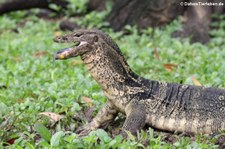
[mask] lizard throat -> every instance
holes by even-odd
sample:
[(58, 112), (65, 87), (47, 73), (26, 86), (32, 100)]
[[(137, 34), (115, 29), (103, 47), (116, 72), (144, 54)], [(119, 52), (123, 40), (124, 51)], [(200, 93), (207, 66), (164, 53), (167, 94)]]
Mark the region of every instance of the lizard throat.
[(84, 54), (86, 55), (82, 55), (81, 58), (88, 69), (92, 76), (100, 85), (103, 89), (103, 90), (107, 90), (112, 87), (117, 86), (116, 84), (121, 83), (125, 80), (125, 77), (121, 74), (120, 74), (111, 67), (110, 66), (112, 65), (110, 65), (108, 60), (100, 57), (100, 56), (89, 54)]

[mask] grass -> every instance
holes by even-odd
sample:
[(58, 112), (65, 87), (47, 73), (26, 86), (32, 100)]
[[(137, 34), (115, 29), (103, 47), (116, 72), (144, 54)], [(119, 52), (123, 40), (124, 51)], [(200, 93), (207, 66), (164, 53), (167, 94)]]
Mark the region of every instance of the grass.
[[(58, 29), (59, 21), (51, 20), (45, 20), (38, 18), (33, 14), (28, 16), (22, 11), (0, 16), (0, 106), (0, 148), (37, 148), (131, 148), (147, 148), (156, 149), (160, 148), (164, 149), (177, 148), (218, 148), (215, 144), (216, 139), (208, 136), (198, 135), (194, 137), (188, 137), (180, 135), (173, 135), (175, 141), (170, 142), (165, 139), (166, 136), (160, 132), (156, 136), (152, 128), (147, 131), (142, 131), (137, 138), (131, 136), (129, 140), (123, 140), (120, 135), (112, 136), (107, 132), (101, 129), (92, 132), (87, 136), (83, 138), (78, 138), (74, 131), (80, 123), (73, 119), (74, 113), (78, 113), (86, 109), (94, 107), (94, 112), (97, 112), (106, 99), (98, 84), (93, 80), (79, 58), (53, 63), (52, 61), (54, 52), (68, 45), (55, 44), (52, 39), (56, 35), (65, 33)], [(162, 29), (154, 29), (154, 35), (152, 27), (141, 31), (140, 35), (135, 27), (127, 26), (126, 31), (130, 35), (123, 35), (122, 32), (113, 32), (102, 19), (106, 13), (101, 13), (93, 12), (79, 19), (78, 23), (84, 26), (91, 27), (99, 27), (111, 35), (118, 44), (127, 59), (130, 66), (137, 74), (149, 79), (187, 84), (193, 84), (200, 83), (205, 86), (209, 86), (225, 88), (225, 63), (224, 20), (220, 24), (216, 24), (219, 28), (210, 32), (214, 37), (208, 45), (203, 45), (198, 43), (190, 44), (188, 39), (181, 40), (171, 38), (170, 35), (173, 31), (181, 27), (179, 21), (174, 21), (169, 25)], [(54, 122), (50, 121), (48, 117), (39, 114), (42, 112), (52, 112), (56, 114), (64, 115), (61, 121)], [(83, 99), (87, 97), (91, 99), (91, 105)], [(91, 21), (96, 14), (99, 21)]]

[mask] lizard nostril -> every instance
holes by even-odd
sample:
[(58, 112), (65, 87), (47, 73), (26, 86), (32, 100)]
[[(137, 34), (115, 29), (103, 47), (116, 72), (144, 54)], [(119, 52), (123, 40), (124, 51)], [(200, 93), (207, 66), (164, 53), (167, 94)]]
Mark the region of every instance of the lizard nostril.
[(62, 37), (63, 40), (67, 40), (69, 38), (65, 37)]

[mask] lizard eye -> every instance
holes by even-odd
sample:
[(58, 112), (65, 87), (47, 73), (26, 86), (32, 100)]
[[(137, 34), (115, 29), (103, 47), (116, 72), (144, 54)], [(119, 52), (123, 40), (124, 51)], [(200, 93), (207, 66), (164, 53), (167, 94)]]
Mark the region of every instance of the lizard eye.
[(79, 33), (74, 34), (75, 37), (79, 37), (83, 34)]

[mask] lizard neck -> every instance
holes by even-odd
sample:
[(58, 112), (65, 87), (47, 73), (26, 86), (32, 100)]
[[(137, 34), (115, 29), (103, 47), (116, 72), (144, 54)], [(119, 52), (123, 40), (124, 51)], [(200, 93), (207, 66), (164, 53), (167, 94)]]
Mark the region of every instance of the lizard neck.
[(113, 50), (102, 50), (101, 47), (97, 47), (96, 50), (94, 50), (81, 56), (81, 58), (88, 69), (92, 76), (96, 81), (102, 88), (108, 98), (117, 98), (125, 95), (128, 92), (125, 90), (129, 90), (131, 84), (134, 88), (134, 86), (140, 86), (139, 80), (140, 78), (132, 71), (122, 55), (123, 54), (120, 55)]

